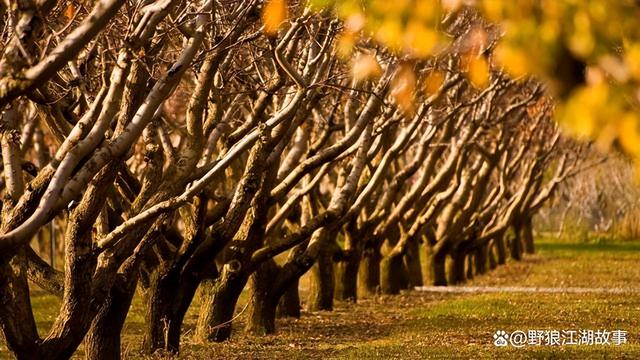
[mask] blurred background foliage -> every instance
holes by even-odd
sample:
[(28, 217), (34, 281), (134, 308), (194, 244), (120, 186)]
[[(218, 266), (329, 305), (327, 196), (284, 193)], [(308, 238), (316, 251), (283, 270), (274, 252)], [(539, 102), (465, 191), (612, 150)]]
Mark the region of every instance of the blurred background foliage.
[[(621, 150), (634, 161), (637, 168), (640, 164), (640, 120), (637, 112), (640, 99), (640, 3), (636, 0), (403, 0), (309, 0), (309, 7), (317, 11), (328, 11), (339, 17), (344, 24), (336, 49), (337, 54), (353, 64), (353, 78), (358, 81), (381, 76), (376, 54), (359, 49), (359, 42), (375, 42), (382, 51), (392, 53), (407, 70), (399, 71), (392, 85), (396, 102), (412, 112), (415, 92), (436, 90), (444, 79), (436, 70), (426, 74), (413, 75), (411, 64), (453, 52), (458, 53), (467, 77), (473, 85), (480, 89), (488, 86), (492, 72), (504, 71), (514, 78), (521, 79), (533, 76), (544, 80), (555, 100), (556, 118), (568, 132), (579, 138), (593, 139), (603, 149), (615, 148)], [(287, 0), (270, 0), (262, 11), (266, 31), (275, 34), (287, 18)], [(463, 41), (453, 42), (456, 21), (461, 17), (479, 17), (472, 28), (467, 27)]]

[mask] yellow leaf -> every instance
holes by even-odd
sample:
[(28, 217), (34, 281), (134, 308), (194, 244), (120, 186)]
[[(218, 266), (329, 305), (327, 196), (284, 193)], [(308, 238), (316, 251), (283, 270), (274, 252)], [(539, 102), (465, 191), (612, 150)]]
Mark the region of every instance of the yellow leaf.
[(626, 49), (625, 54), (625, 61), (628, 68), (629, 72), (634, 79), (640, 81), (640, 44), (633, 44)]
[(267, 34), (272, 35), (276, 34), (280, 27), (283, 21), (285, 21), (288, 15), (287, 4), (285, 0), (269, 0), (265, 6), (263, 10), (262, 16), (262, 20), (264, 25), (264, 30)]
[(413, 9), (412, 10), (414, 17), (423, 21), (433, 21), (438, 15), (438, 9), (432, 2), (426, 1), (415, 1), (413, 5)]
[(633, 157), (640, 158), (640, 135), (638, 131), (639, 122), (638, 121), (638, 117), (632, 113), (626, 113), (620, 121), (618, 131), (618, 136), (620, 144), (625, 152)]
[(488, 85), (489, 81), (489, 67), (487, 62), (485, 58), (481, 56), (477, 57), (473, 57), (469, 59), (468, 66), (467, 77), (473, 86), (479, 89), (483, 89)]
[(596, 44), (591, 27), (591, 20), (588, 13), (585, 11), (578, 11), (574, 16), (573, 23), (574, 29), (568, 39), (568, 44), (571, 51), (575, 54), (584, 58), (588, 57), (594, 50)]
[(495, 53), (496, 59), (509, 75), (516, 78), (526, 75), (530, 70), (529, 60), (523, 50), (501, 44), (496, 48)]
[(437, 70), (432, 70), (426, 77), (424, 81), (424, 90), (427, 95), (434, 95), (440, 88), (444, 82), (446, 76), (441, 72)]
[(393, 51), (398, 52), (402, 50), (403, 42), (402, 44), (403, 37), (401, 23), (399, 18), (394, 17), (386, 19), (377, 29), (376, 36), (377, 40), (386, 45)]
[(352, 65), (352, 73), (353, 79), (357, 82), (370, 79), (376, 78), (380, 76), (382, 72), (382, 70), (375, 56), (371, 54), (359, 54), (354, 61)]
[(604, 127), (599, 130), (595, 140), (595, 143), (598, 149), (604, 152), (610, 150), (613, 143), (618, 137), (617, 132), (617, 127), (619, 126), (612, 121), (605, 124), (604, 123)]
[(386, 0), (371, 0), (367, 2), (368, 7), (373, 13), (382, 14), (386, 17), (395, 17), (402, 16), (409, 8), (410, 4), (413, 0), (396, 0), (392, 1)]
[(594, 50), (596, 44), (593, 36), (590, 31), (576, 31), (569, 37), (568, 42), (569, 47), (571, 51), (575, 54), (584, 58), (588, 57)]
[[(574, 91), (569, 98), (560, 113), (559, 120), (573, 135), (582, 138), (594, 138), (602, 128), (601, 123), (601, 119), (616, 118), (618, 116), (602, 116), (602, 114), (607, 108), (609, 90), (606, 84), (602, 83), (600, 84), (581, 87)], [(616, 111), (610, 110), (612, 113)]]
[(502, 20), (503, 15), (503, 2), (495, 0), (484, 0), (482, 3), (482, 8), (484, 12), (488, 19), (494, 22), (498, 22), (498, 21)]
[(391, 94), (398, 106), (403, 111), (409, 116), (411, 116), (414, 110), (414, 96), (416, 85), (416, 81), (415, 74), (411, 66), (404, 63), (394, 76), (391, 83)]
[(433, 49), (436, 47), (438, 40), (438, 36), (436, 32), (426, 27), (423, 23), (414, 20), (408, 24), (405, 30), (405, 43), (407, 48), (418, 56), (421, 57), (426, 57), (432, 54)]

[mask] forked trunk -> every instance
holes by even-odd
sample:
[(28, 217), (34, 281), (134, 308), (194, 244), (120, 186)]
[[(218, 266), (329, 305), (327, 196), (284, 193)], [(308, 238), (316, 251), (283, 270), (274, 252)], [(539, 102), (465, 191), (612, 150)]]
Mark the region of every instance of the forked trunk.
[(154, 275), (146, 292), (146, 328), (143, 340), (143, 351), (147, 354), (152, 354), (160, 350), (173, 354), (179, 353), (181, 329), (185, 314), (195, 294), (199, 281), (194, 278), (178, 280), (177, 271), (174, 269), (160, 276)]
[(205, 280), (201, 286), (202, 301), (196, 328), (196, 338), (202, 341), (208, 341), (221, 342), (229, 339), (232, 331), (232, 321), (238, 299), (246, 283), (248, 278), (245, 274), (232, 272), (225, 266), (219, 278), (212, 280)]
[(136, 278), (128, 284), (124, 283), (123, 279), (117, 279), (115, 284), (111, 290), (110, 294), (93, 321), (90, 329), (85, 339), (85, 355), (86, 359), (97, 360), (119, 360), (121, 357), (121, 335), (126, 317), (128, 313), (137, 283)]

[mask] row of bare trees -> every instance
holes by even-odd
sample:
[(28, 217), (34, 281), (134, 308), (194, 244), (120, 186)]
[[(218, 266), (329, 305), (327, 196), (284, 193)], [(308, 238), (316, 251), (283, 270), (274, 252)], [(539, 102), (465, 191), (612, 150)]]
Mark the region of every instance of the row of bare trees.
[[(263, 34), (260, 18), (262, 1), (206, 0), (110, 0), (78, 1), (24, 0), (1, 3), (4, 45), (0, 65), (0, 104), (2, 108), (2, 219), (0, 234), (0, 325), (9, 350), (19, 359), (69, 358), (83, 341), (88, 359), (119, 359), (121, 332), (136, 291), (144, 297), (146, 324), (143, 352), (178, 351), (184, 317), (198, 290), (202, 298), (196, 336), (206, 342), (229, 339), (235, 307), (243, 289), (251, 288), (247, 330), (257, 334), (274, 333), (276, 314), (300, 316), (299, 279), (311, 269), (313, 286), (309, 307), (331, 310), (333, 299), (356, 301), (358, 296), (377, 293), (392, 294), (430, 282), (436, 285), (456, 284), (533, 250), (532, 219), (561, 182), (575, 172), (581, 149), (563, 138), (551, 119), (552, 103), (535, 80), (511, 80), (494, 68), (489, 86), (478, 90), (464, 77), (465, 63), (459, 52), (471, 27), (485, 26), (473, 14), (453, 23), (454, 46), (428, 62), (403, 59), (364, 40), (356, 51), (374, 56), (382, 67), (377, 79), (353, 81), (349, 65), (334, 55), (341, 24), (328, 13), (313, 13), (296, 4), (290, 20), (277, 36)], [(30, 300), (30, 287), (37, 286), (61, 298), (60, 313), (46, 334), (39, 333)], [(48, 250), (56, 240), (63, 250), (62, 269), (54, 265)], [(438, 87), (419, 85), (435, 72), (444, 76)]]
[(583, 166), (583, 170), (576, 176), (571, 177), (560, 185), (552, 201), (540, 211), (537, 221), (537, 229), (541, 232), (545, 232), (556, 237), (564, 237), (579, 238), (584, 241), (590, 240), (594, 238), (605, 238), (612, 237), (618, 240), (633, 240), (640, 237), (640, 213), (638, 207), (638, 198), (640, 191), (637, 185), (637, 177), (632, 163), (626, 157), (610, 153), (602, 153), (595, 151), (590, 151), (583, 156), (591, 163), (598, 166)]

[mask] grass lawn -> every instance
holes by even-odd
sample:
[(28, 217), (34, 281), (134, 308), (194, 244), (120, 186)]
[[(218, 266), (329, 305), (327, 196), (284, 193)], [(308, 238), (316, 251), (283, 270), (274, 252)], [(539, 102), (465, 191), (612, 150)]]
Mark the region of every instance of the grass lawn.
[[(514, 358), (640, 358), (640, 294), (566, 294), (496, 293), (456, 294), (408, 292), (398, 296), (363, 299), (356, 305), (338, 302), (333, 312), (304, 312), (300, 320), (286, 319), (278, 321), (277, 336), (252, 337), (242, 334), (243, 313), (236, 323), (232, 340), (222, 344), (196, 344), (192, 338), (197, 306), (188, 314), (180, 359), (270, 359), (275, 358), (300, 359), (339, 359)], [(518, 263), (512, 262), (470, 282), (473, 286), (592, 287), (640, 288), (640, 243), (609, 243), (587, 244), (549, 242), (538, 242), (538, 253)], [(510, 332), (518, 330), (627, 330), (628, 344), (619, 345), (527, 346), (520, 348), (494, 346), (492, 336), (498, 329)], [(124, 358), (136, 359), (144, 322), (139, 299), (136, 299), (125, 328), (124, 341)], [(37, 312), (40, 330), (44, 331), (50, 326), (57, 312), (58, 299), (39, 292), (34, 295), (33, 305)], [(6, 350), (0, 345), (0, 358), (8, 357)], [(242, 298), (239, 311), (245, 306)]]

